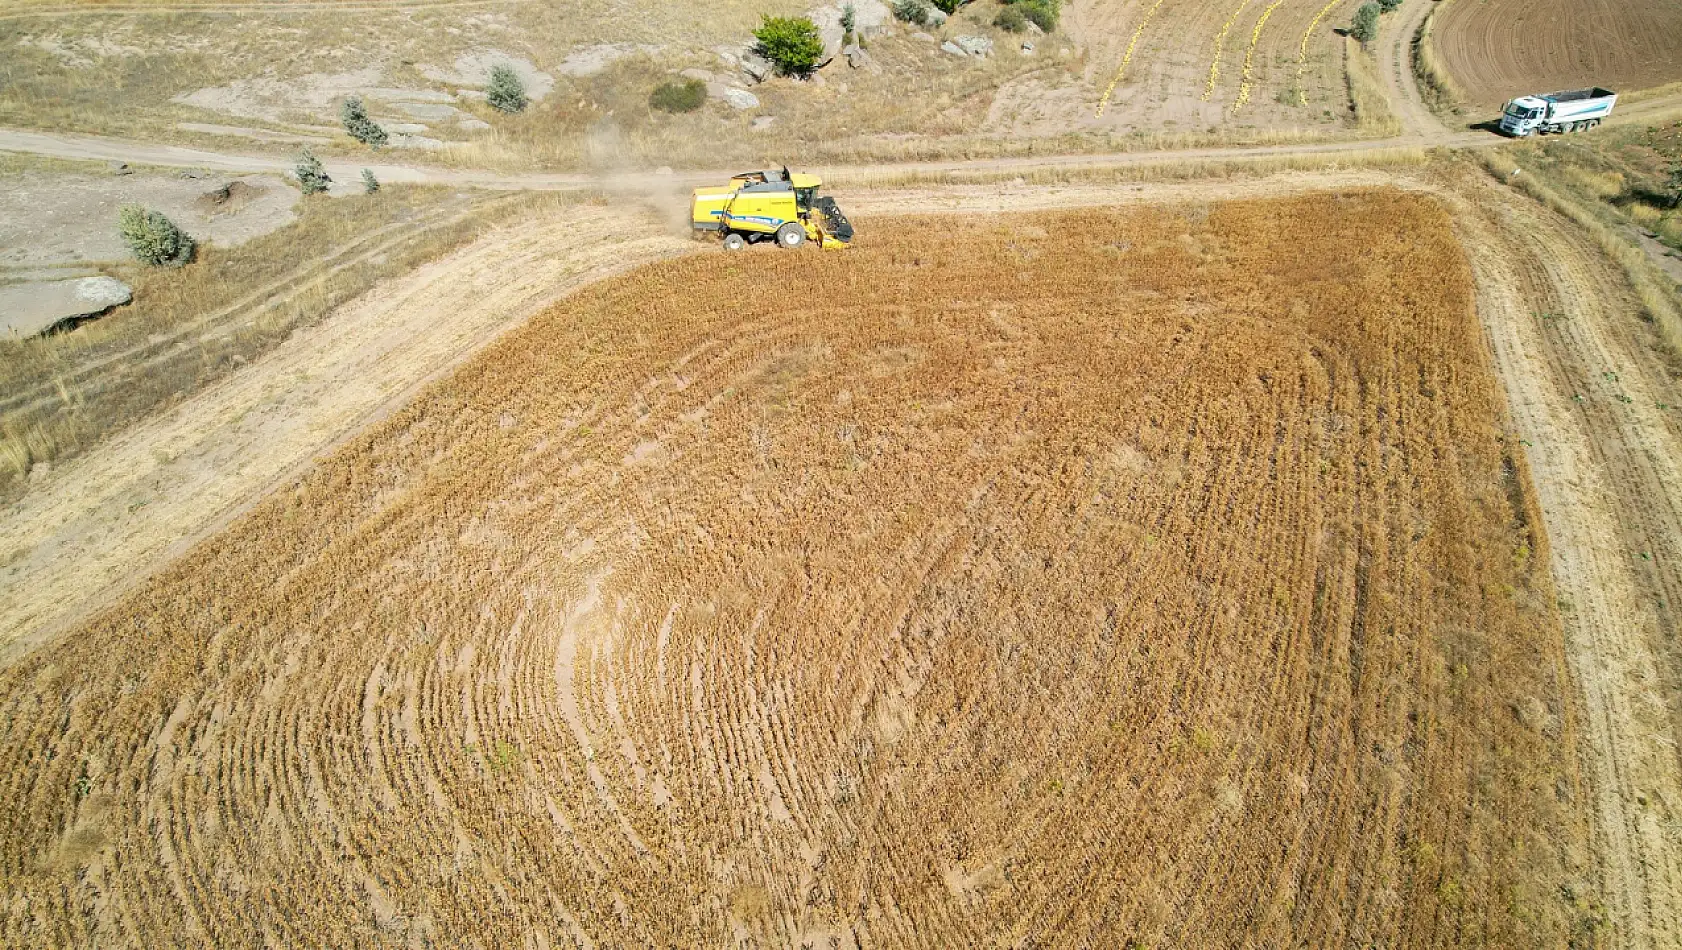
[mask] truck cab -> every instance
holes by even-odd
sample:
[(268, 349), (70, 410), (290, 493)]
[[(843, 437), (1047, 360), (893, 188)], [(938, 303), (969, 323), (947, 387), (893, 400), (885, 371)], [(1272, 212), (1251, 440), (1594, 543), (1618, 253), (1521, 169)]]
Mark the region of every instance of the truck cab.
[(1547, 117), (1548, 105), (1546, 101), (1537, 96), (1522, 96), (1507, 103), (1500, 121), (1500, 127), (1503, 132), (1514, 137), (1524, 137), (1535, 131)]

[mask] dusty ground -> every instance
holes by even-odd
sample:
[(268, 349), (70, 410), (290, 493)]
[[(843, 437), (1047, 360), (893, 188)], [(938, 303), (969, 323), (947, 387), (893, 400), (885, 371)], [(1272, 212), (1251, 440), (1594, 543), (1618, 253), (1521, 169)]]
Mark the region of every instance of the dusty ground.
[[(94, 266), (129, 256), (117, 229), (118, 210), (125, 204), (138, 204), (164, 213), (197, 239), (232, 246), (273, 231), (294, 220), (293, 207), (299, 197), (298, 189), (278, 176), (214, 175), (192, 178), (156, 173), (85, 175), (24, 171), (0, 174), (0, 275), (9, 277), (72, 265)], [(216, 190), (238, 182), (231, 200), (216, 201)]]
[(1665, 0), (1452, 0), (1435, 20), (1435, 42), (1455, 81), (1477, 106), (1497, 106), (1518, 95), (1598, 85), (1626, 92), (1682, 81), (1682, 6)]
[[(1322, 193), (1277, 201), (888, 223), (848, 255), (698, 256), (600, 284), (510, 335), (92, 624), (10, 665), (0, 757), (53, 755), (13, 797), (8, 942), (40, 945), (83, 939), (235, 944), (298, 940), (579, 938), (600, 945), (852, 943), (939, 946), (1024, 936), (1062, 945), (1330, 942), (1553, 944), (1593, 923), (1575, 901), (1586, 825), (1558, 797), (1579, 795), (1565, 658), (1539, 533), (1473, 309), (1473, 284), (1439, 207), (1419, 195)], [(748, 293), (768, 276), (813, 288), (803, 308)], [(966, 232), (940, 248), (919, 240), (932, 225)]]

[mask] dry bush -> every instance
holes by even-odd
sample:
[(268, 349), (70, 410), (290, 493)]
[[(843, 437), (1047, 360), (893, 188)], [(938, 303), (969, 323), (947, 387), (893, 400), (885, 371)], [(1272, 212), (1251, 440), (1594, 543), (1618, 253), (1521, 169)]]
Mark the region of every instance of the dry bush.
[(507, 337), (90, 624), (0, 671), (0, 944), (208, 945), (987, 946), (1562, 946), (1577, 927), (1584, 843), (1572, 704), (1539, 523), (1474, 314), (1474, 286), (1443, 211), (1428, 199), (1387, 191), (1186, 207), (866, 221), (853, 251), (691, 256), (596, 286)]

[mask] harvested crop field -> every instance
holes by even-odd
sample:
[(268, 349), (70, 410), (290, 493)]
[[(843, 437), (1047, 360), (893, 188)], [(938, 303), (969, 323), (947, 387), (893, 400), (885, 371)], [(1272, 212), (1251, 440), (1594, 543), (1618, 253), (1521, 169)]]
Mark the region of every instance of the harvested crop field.
[(1516, 96), (1598, 85), (1628, 92), (1682, 81), (1682, 5), (1669, 0), (1451, 0), (1437, 16), (1432, 38), (1456, 84), (1477, 104), (1500, 104)]
[(1544, 542), (1473, 311), (1472, 279), (1439, 205), (1422, 196), (1376, 191), (1182, 207), (868, 221), (853, 252), (695, 255), (602, 283), (533, 320), (88, 625), (1, 670), (0, 944), (63, 945), (865, 946), (1560, 945), (1592, 924), (1574, 721)]

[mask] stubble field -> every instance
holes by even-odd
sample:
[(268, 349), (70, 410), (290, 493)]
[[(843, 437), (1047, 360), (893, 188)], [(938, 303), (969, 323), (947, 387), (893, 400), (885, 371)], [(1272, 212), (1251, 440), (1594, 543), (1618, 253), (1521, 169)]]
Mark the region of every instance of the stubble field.
[(13, 945), (928, 946), (1561, 945), (1594, 929), (1574, 720), (1544, 543), (1474, 314), (1472, 279), (1439, 205), (1421, 196), (1375, 191), (1184, 207), (870, 221), (853, 252), (692, 256), (604, 283), (533, 320), (88, 625), (0, 671), (0, 944)]

